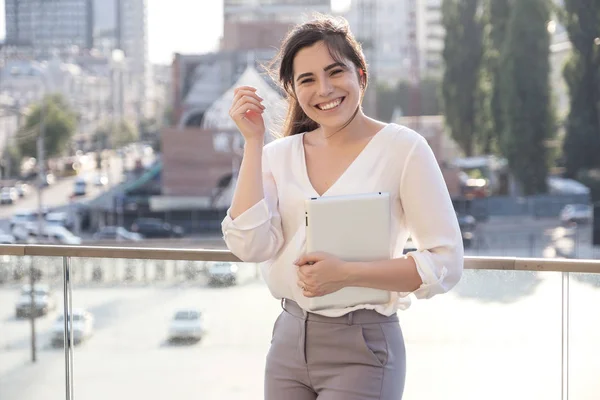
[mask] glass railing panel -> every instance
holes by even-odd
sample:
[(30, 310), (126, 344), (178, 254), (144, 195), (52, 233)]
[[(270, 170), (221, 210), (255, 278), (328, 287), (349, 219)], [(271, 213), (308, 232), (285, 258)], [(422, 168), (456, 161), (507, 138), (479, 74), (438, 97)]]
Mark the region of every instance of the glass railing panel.
[[(272, 325), (280, 308), (279, 303), (271, 297), (266, 287), (258, 277), (255, 264), (152, 260), (79, 258), (71, 260), (73, 283), (72, 294), (73, 308), (92, 321), (91, 327), (81, 326), (81, 341), (75, 340), (74, 355), (74, 393), (76, 398), (89, 399), (101, 398), (128, 399), (134, 394), (134, 398), (155, 399), (173, 398), (184, 399), (203, 398), (208, 399), (261, 398), (265, 355), (268, 350)], [(62, 353), (62, 344), (59, 340), (56, 353)]]
[(466, 270), (459, 284), (449, 293), (426, 300), (415, 301), (410, 309), (399, 314), (405, 338), (407, 351), (407, 380), (405, 397), (409, 399), (527, 399), (560, 400), (561, 393), (561, 273), (479, 270)]
[[(62, 269), (62, 258), (52, 257), (36, 257), (0, 255), (0, 400), (10, 400), (40, 398), (51, 399), (65, 399), (64, 355), (60, 356), (49, 346), (53, 323), (56, 317), (63, 310)], [(56, 377), (56, 385), (52, 384), (52, 392), (43, 392), (49, 375)], [(34, 291), (30, 291), (32, 280)], [(32, 335), (32, 325), (36, 335)], [(39, 389), (39, 396), (35, 396)]]
[(591, 274), (569, 273), (569, 308), (570, 312), (569, 329), (569, 398), (576, 400), (595, 400), (599, 397), (600, 389), (600, 318), (597, 310), (600, 305), (600, 274)]

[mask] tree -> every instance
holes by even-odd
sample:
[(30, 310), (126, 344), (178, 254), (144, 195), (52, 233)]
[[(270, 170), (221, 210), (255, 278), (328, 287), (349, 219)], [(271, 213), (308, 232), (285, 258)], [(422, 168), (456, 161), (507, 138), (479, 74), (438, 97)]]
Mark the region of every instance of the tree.
[(94, 136), (98, 149), (105, 149), (122, 147), (139, 139), (136, 130), (130, 122), (126, 120), (120, 120), (114, 124), (114, 131), (113, 128), (113, 122), (106, 122), (96, 131)]
[(490, 148), (497, 148), (499, 144), (498, 141), (504, 130), (504, 113), (502, 109), (501, 92), (502, 90), (500, 73), (501, 75), (500, 55), (506, 39), (507, 27), (511, 11), (513, 0), (488, 0), (487, 5), (488, 25), (486, 42), (487, 46), (486, 53), (486, 58), (487, 72), (490, 86), (489, 105), (489, 111), (492, 134), (489, 144)]
[[(390, 121), (396, 109), (400, 109), (405, 116), (412, 116), (411, 97), (412, 86), (410, 82), (401, 81), (394, 87), (382, 85), (377, 85), (377, 117), (384, 121)], [(433, 78), (426, 78), (421, 80), (417, 89), (420, 91), (420, 115), (438, 115), (441, 111), (441, 105), (440, 90), (441, 82)]]
[(600, 2), (596, 1), (576, 0), (565, 0), (561, 19), (567, 30), (572, 47), (572, 54), (563, 71), (565, 79), (569, 89), (570, 101), (570, 109), (566, 122), (566, 135), (563, 144), (563, 152), (566, 176), (574, 178), (582, 171), (600, 167)]
[(545, 192), (549, 163), (549, 152), (546, 146), (547, 141), (554, 137), (555, 129), (554, 117), (551, 104), (551, 89), (549, 79), (550, 70), (549, 51), (550, 39), (546, 24), (550, 18), (550, 0), (516, 1), (508, 22), (506, 42), (501, 55), (501, 97), (504, 113), (502, 141), (501, 145), (509, 164), (510, 169), (522, 186), (524, 193), (528, 195)]
[(480, 0), (444, 0), (442, 4), (442, 22), (446, 32), (443, 54), (445, 67), (442, 84), (444, 115), (452, 137), (467, 156), (472, 156), (475, 151), (476, 136), (479, 128), (477, 114), (479, 110), (478, 100), (480, 100), (481, 65), (483, 54), (483, 25)]
[[(77, 122), (77, 117), (63, 97), (57, 94), (44, 96), (43, 103), (44, 106), (42, 111), (42, 102), (34, 106), (29, 114), (26, 118), (24, 126), (16, 135), (17, 146), (20, 154), (25, 157), (37, 157), (37, 140), (39, 137), (42, 126), (44, 131), (44, 151), (46, 157), (51, 157), (59, 155), (63, 153), (67, 150), (67, 146), (76, 130)], [(43, 116), (43, 125), (41, 123), (42, 114)]]

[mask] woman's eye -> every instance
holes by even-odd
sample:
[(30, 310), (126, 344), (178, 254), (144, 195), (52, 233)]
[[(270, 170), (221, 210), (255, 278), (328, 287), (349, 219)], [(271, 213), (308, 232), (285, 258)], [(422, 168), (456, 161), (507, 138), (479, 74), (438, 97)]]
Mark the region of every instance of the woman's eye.
[(304, 80), (303, 80), (299, 83), (303, 84), (308, 83), (313, 81), (313, 79), (306, 79)]
[(343, 70), (339, 69), (337, 70), (332, 71), (331, 75), (335, 75), (339, 73), (343, 72)]

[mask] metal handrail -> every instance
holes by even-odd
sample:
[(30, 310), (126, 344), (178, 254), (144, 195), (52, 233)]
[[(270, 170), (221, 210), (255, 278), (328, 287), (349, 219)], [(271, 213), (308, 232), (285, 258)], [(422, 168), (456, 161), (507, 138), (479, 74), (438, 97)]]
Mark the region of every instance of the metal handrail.
[[(29, 256), (61, 257), (112, 258), (135, 259), (174, 260), (205, 261), (226, 261), (237, 262), (241, 261), (228, 250), (208, 249), (190, 249), (123, 247), (79, 246), (45, 245), (0, 245), (0, 255)], [(529, 258), (507, 257), (483, 257), (465, 256), (465, 269), (484, 270), (544, 271), (549, 272), (600, 273), (600, 260), (564, 259)]]

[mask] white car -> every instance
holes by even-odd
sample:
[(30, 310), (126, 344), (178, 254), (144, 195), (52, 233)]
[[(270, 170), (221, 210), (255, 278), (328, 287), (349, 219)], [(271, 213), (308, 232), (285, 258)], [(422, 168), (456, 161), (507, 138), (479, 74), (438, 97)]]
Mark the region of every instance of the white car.
[(46, 214), (45, 219), (46, 224), (50, 225), (61, 226), (62, 226), (68, 229), (71, 224), (69, 220), (69, 215), (65, 212), (50, 212)]
[(15, 244), (16, 242), (16, 238), (12, 235), (0, 230), (0, 244)]
[(19, 194), (16, 188), (12, 187), (5, 187), (1, 189), (0, 196), (0, 203), (3, 204), (12, 204), (16, 202), (19, 198)]
[(237, 264), (228, 262), (213, 262), (208, 264), (206, 271), (210, 284), (227, 284), (236, 285), (238, 278), (238, 270), (239, 268)]
[[(34, 303), (33, 312), (36, 317), (44, 315), (48, 313), (56, 308), (56, 301), (53, 293), (48, 284), (34, 284)], [(31, 287), (29, 284), (22, 286), (20, 295), (16, 305), (16, 317), (17, 319), (31, 316)]]
[(80, 245), (82, 242), (82, 238), (75, 235), (63, 226), (59, 225), (46, 224), (42, 230), (41, 235), (39, 232), (39, 228), (37, 223), (30, 223), (24, 226), (19, 226), (14, 229), (13, 233), (17, 239), (25, 241), (34, 244), (51, 244), (74, 245)]
[[(94, 331), (94, 318), (91, 313), (84, 309), (72, 309), (72, 319), (73, 345), (76, 345), (92, 336)], [(64, 345), (64, 314), (60, 314), (57, 318), (52, 327), (51, 334), (51, 343), (54, 347), (58, 347)]]
[(593, 218), (593, 206), (586, 204), (570, 204), (565, 206), (562, 210), (560, 214), (560, 218), (561, 222), (565, 224), (576, 223), (580, 223), (587, 224), (592, 222)]
[(168, 336), (169, 341), (182, 340), (201, 340), (205, 333), (205, 326), (202, 312), (196, 309), (181, 309), (176, 311), (170, 323)]
[[(37, 211), (30, 211), (20, 210), (13, 214), (10, 221), (10, 230), (12, 231), (15, 227), (28, 224), (29, 223), (37, 221), (39, 215)], [(42, 215), (45, 217), (48, 213), (48, 208), (42, 208)]]
[(94, 178), (94, 185), (98, 187), (105, 186), (108, 184), (108, 177), (105, 175), (101, 174), (97, 174)]

